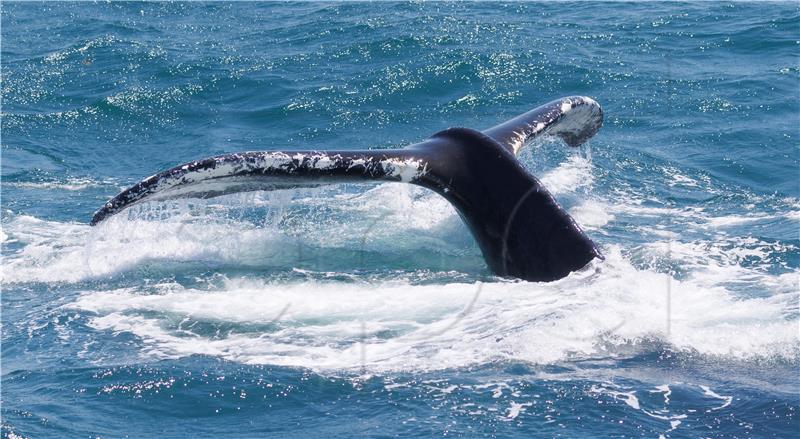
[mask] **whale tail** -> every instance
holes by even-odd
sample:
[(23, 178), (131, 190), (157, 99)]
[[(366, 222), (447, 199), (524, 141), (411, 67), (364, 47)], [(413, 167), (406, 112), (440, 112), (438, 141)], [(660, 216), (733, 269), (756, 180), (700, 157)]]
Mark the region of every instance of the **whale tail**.
[(148, 177), (114, 197), (95, 213), (90, 224), (95, 225), (124, 209), (142, 202), (181, 198), (208, 198), (238, 192), (314, 186), (343, 182), (403, 182), (419, 185), (437, 192), (454, 206), (471, 231), (489, 267), (495, 274), (533, 281), (556, 281), (602, 255), (594, 244), (537, 179), (523, 168), (514, 155), (528, 142), (543, 135), (556, 135), (572, 146), (578, 146), (594, 135), (602, 124), (602, 110), (593, 99), (582, 97), (568, 97), (551, 102), (482, 132), (465, 128), (451, 128), (435, 134), (425, 141), (400, 149), (366, 151), (251, 152), (233, 153), (190, 162)]

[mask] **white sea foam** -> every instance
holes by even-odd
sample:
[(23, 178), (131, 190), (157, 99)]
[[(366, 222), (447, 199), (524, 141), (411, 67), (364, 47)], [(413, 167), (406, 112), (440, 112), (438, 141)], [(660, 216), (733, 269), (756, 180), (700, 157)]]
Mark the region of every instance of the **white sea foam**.
[[(246, 363), (297, 366), (320, 370), (425, 370), (459, 367), (501, 360), (548, 363), (574, 358), (624, 356), (663, 342), (678, 350), (729, 358), (798, 357), (797, 273), (771, 274), (738, 263), (745, 258), (765, 258), (782, 249), (754, 238), (734, 237), (726, 241), (673, 242), (655, 239), (639, 250), (654, 258), (666, 251), (690, 274), (679, 279), (633, 264), (615, 245), (604, 248), (606, 259), (555, 283), (506, 282), (426, 284), (395, 278), (376, 282), (356, 277), (349, 283), (316, 280), (281, 282), (250, 277), (234, 277), (207, 287), (187, 287), (171, 280), (160, 285), (86, 292), (66, 307), (88, 314), (90, 325), (98, 331), (133, 333), (141, 342), (142, 355), (161, 359), (203, 354)], [(299, 203), (308, 208), (325, 208), (329, 219), (320, 227), (316, 216), (291, 222), (292, 215), (272, 223), (290, 223), (290, 230), (222, 217), (202, 222), (191, 221), (192, 211), (157, 221), (118, 216), (93, 229), (85, 225), (45, 221), (29, 216), (15, 216), (4, 223), (4, 234), (21, 247), (5, 256), (3, 282), (70, 282), (106, 277), (159, 261), (227, 263), (237, 266), (292, 265), (293, 254), (284, 250), (295, 236), (320, 246), (382, 251), (452, 248), (453, 236), (469, 236), (452, 207), (432, 192), (406, 185), (384, 183), (365, 194), (289, 194), (294, 201), (285, 201), (280, 190), (266, 195), (248, 195), (248, 206)], [(589, 212), (584, 219), (608, 212), (591, 226), (601, 229), (615, 217), (629, 214), (663, 216), (668, 209), (641, 205), (593, 204), (591, 199), (578, 206)], [(703, 228), (703, 211), (670, 209), (697, 227)], [(728, 287), (733, 282), (743, 282), (762, 290), (758, 295), (743, 296)], [(577, 182), (569, 177), (551, 177), (554, 182)], [(584, 165), (577, 158), (564, 166)]]
[(581, 204), (572, 208), (569, 212), (578, 223), (583, 227), (589, 230), (600, 229), (614, 219), (614, 214), (609, 210), (607, 205), (594, 200), (587, 200)]
[[(309, 190), (306, 197), (293, 200), (290, 191), (248, 194), (223, 200), (238, 205), (273, 208), (279, 211), (269, 224), (261, 225), (228, 219), (225, 215), (226, 205), (213, 204), (202, 214), (213, 218), (197, 220), (197, 214), (185, 205), (176, 214), (160, 220), (140, 219), (134, 212), (131, 220), (124, 212), (92, 228), (86, 224), (48, 221), (25, 215), (16, 216), (4, 225), (5, 239), (25, 244), (22, 249), (6, 258), (1, 279), (5, 282), (77, 282), (90, 279), (106, 278), (148, 264), (166, 261), (171, 263), (192, 262), (207, 263), (211, 266), (230, 264), (250, 266), (290, 264), (296, 260), (300, 243), (322, 247), (374, 251), (430, 248), (438, 251), (452, 247), (453, 236), (457, 237), (458, 246), (474, 246), (464, 226), (449, 203), (431, 191), (403, 184), (383, 184), (361, 195), (322, 193), (326, 190)], [(304, 216), (301, 222), (282, 228), (275, 225), (281, 221), (282, 209), (291, 207), (292, 203), (318, 207), (330, 214), (332, 203), (344, 217), (335, 220), (329, 218), (322, 224), (312, 216)], [(337, 198), (334, 204), (330, 200), (331, 195)]]
[(542, 183), (554, 194), (558, 194), (568, 192), (574, 192), (576, 189), (589, 186), (593, 183), (593, 178), (591, 170), (591, 162), (586, 158), (576, 154), (571, 156), (564, 162), (552, 170), (544, 174), (541, 179)]
[(4, 260), (3, 282), (77, 282), (82, 280), (106, 277), (153, 261), (213, 261), (217, 263), (234, 262), (245, 265), (259, 262), (271, 254), (265, 247), (265, 242), (279, 244), (281, 239), (272, 230), (259, 228), (240, 223), (235, 233), (231, 233), (224, 223), (199, 223), (136, 221), (113, 220), (95, 228), (82, 224), (45, 221), (29, 216), (18, 216), (5, 227), (10, 239), (27, 244), (19, 251)]
[(20, 182), (3, 182), (3, 184), (7, 186), (31, 189), (50, 189), (72, 191), (80, 191), (91, 187), (95, 187), (104, 184), (113, 184), (110, 180), (100, 182), (87, 178), (80, 178), (74, 177), (61, 181)]
[[(588, 394), (599, 399), (610, 398), (619, 403), (624, 403), (631, 409), (642, 413), (656, 420), (668, 422), (668, 428), (663, 433), (668, 433), (677, 429), (687, 419), (696, 417), (698, 413), (720, 410), (728, 406), (733, 400), (732, 396), (719, 395), (707, 386), (683, 382), (659, 385), (647, 393), (661, 393), (663, 397), (662, 402), (645, 397), (641, 402), (636, 395), (637, 392), (624, 386), (611, 382), (604, 382), (591, 387)], [(676, 408), (672, 407), (670, 396), (672, 392), (671, 385), (679, 389), (683, 400)], [(717, 401), (708, 401), (708, 398), (696, 398), (702, 390), (702, 396), (724, 401), (723, 405), (716, 405)], [(659, 437), (666, 437), (662, 433)]]
[[(784, 315), (795, 297), (783, 295), (768, 298), (738, 299), (721, 287), (706, 287), (690, 281), (677, 281), (665, 275), (633, 268), (614, 250), (605, 263), (557, 282), (542, 284), (523, 282), (457, 283), (442, 285), (417, 285), (406, 282), (359, 283), (309, 282), (278, 284), (252, 279), (229, 279), (216, 290), (194, 289), (171, 283), (156, 286), (156, 293), (136, 288), (85, 293), (68, 307), (95, 314), (90, 323), (96, 330), (133, 333), (141, 339), (148, 355), (156, 357), (179, 357), (203, 353), (245, 363), (297, 366), (318, 370), (367, 369), (379, 371), (441, 369), (504, 360), (548, 363), (575, 357), (623, 355), (653, 342), (667, 342), (676, 349), (734, 358), (770, 357), (797, 358), (797, 321)], [(273, 325), (248, 330), (246, 325), (225, 336), (197, 332), (193, 328), (198, 324)]]
[(526, 407), (530, 407), (533, 403), (519, 403), (512, 401), (510, 406), (507, 410), (508, 413), (506, 417), (507, 420), (512, 420), (518, 417), (521, 413), (525, 411)]

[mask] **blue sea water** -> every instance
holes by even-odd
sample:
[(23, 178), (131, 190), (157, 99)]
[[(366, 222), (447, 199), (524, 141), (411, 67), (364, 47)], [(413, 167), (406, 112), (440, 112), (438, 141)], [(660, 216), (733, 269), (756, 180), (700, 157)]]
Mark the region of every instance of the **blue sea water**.
[[(800, 434), (800, 148), (800, 6), (795, 3), (2, 3), (2, 434), (3, 438), (128, 437), (794, 437)], [(117, 192), (151, 174), (189, 160), (240, 150), (292, 150), (402, 147), (452, 125), (483, 129), (563, 95), (590, 95), (605, 107), (605, 125), (590, 143), (574, 150), (553, 139), (527, 146), (520, 158), (603, 249), (607, 259), (554, 283), (532, 283), (492, 277), (466, 228), (445, 200), (423, 189), (400, 184), (275, 191), (146, 205), (90, 228), (91, 213)]]

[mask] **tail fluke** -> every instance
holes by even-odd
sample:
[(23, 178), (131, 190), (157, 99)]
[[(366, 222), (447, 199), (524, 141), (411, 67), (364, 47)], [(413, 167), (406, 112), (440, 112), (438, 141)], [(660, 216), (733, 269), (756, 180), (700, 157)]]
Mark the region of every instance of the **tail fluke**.
[(527, 143), (538, 137), (548, 135), (558, 136), (569, 145), (575, 147), (583, 143), (596, 134), (603, 122), (603, 113), (599, 104), (589, 97), (573, 96), (556, 100), (488, 129), (483, 131), (487, 135), (506, 147), (515, 154)]
[(228, 154), (187, 163), (149, 177), (118, 194), (97, 211), (91, 221), (92, 226), (133, 205), (148, 201), (182, 198), (208, 198), (239, 192), (315, 186), (344, 182), (404, 182), (426, 187), (446, 198), (459, 212), (474, 236), (490, 268), (495, 274), (535, 281), (555, 280), (581, 268), (600, 254), (595, 245), (535, 177), (526, 171), (514, 156), (526, 142), (543, 135), (557, 135), (570, 145), (577, 146), (596, 133), (602, 123), (602, 110), (591, 98), (569, 97), (550, 103), (482, 132), (464, 128), (452, 128), (435, 134), (427, 140), (402, 149), (363, 151), (253, 152)]
[(95, 213), (90, 224), (95, 225), (107, 218), (129, 207), (143, 202), (184, 198), (209, 198), (240, 192), (319, 186), (325, 184), (365, 181), (400, 181), (411, 182), (424, 168), (423, 160), (405, 150), (384, 150), (375, 152), (369, 151), (341, 151), (246, 152), (227, 154), (186, 163), (148, 177), (114, 197)]

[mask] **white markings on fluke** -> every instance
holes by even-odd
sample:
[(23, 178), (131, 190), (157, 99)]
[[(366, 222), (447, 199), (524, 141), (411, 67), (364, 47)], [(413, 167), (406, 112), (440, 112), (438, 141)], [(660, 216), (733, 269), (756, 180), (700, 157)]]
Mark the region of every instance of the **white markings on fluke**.
[(401, 182), (410, 182), (424, 175), (427, 171), (427, 165), (424, 161), (416, 159), (407, 159), (403, 160), (397, 159), (384, 159), (379, 162), (388, 176), (399, 177)]
[(117, 198), (106, 203), (105, 208), (112, 212), (127, 207), (152, 194), (152, 199), (173, 194), (182, 187), (204, 183), (204, 187), (193, 187), (185, 189), (196, 192), (211, 191), (224, 191), (226, 186), (225, 179), (263, 175), (290, 176), (295, 173), (313, 170), (326, 171), (340, 170), (357, 173), (359, 167), (364, 175), (382, 176), (387, 180), (397, 179), (401, 182), (410, 183), (427, 173), (427, 163), (423, 160), (415, 158), (402, 158), (386, 157), (379, 159), (381, 153), (375, 152), (373, 156), (355, 157), (344, 157), (340, 154), (330, 154), (323, 152), (289, 154), (281, 152), (242, 152), (191, 162), (158, 174), (149, 176)]
[(564, 99), (558, 106), (553, 106), (551, 111), (546, 112), (541, 119), (531, 122), (522, 130), (515, 132), (515, 138), (509, 141), (515, 155), (528, 143), (540, 136), (576, 132), (586, 127), (587, 122), (593, 120), (596, 113), (600, 111), (600, 106), (593, 98), (583, 96)]

